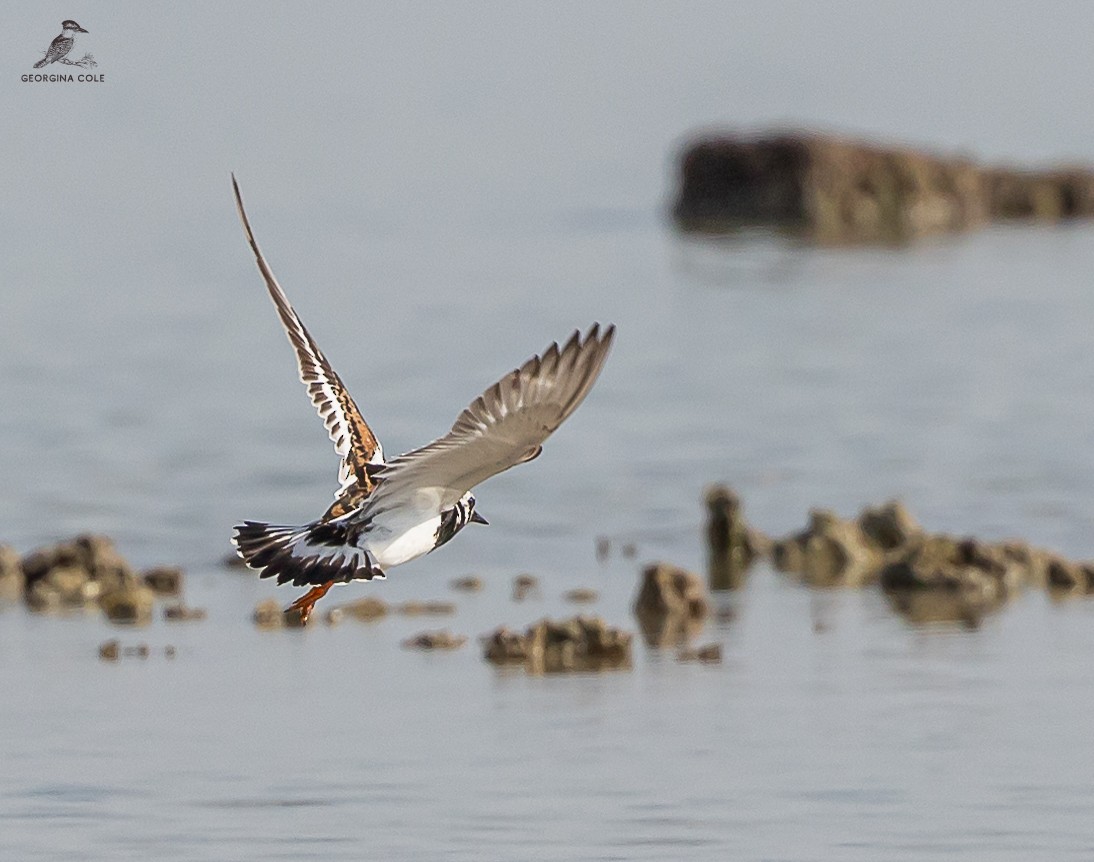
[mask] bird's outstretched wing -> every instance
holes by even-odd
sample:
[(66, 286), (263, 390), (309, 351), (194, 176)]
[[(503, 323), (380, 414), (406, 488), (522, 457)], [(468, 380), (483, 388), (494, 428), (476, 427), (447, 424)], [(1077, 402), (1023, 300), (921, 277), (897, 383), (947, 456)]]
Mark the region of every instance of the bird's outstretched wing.
[(341, 459), (339, 474), (340, 487), (336, 499), (351, 489), (370, 493), (374, 483), (367, 465), (383, 464), (383, 448), (364, 419), (352, 398), (294, 310), (260, 250), (245, 212), (238, 185), (233, 174), (232, 180), (237, 206), (247, 239), (255, 256), (257, 264), (298, 361), (299, 373)]
[(611, 346), (616, 328), (609, 326), (601, 333), (599, 324), (594, 324), (583, 339), (577, 330), (562, 349), (555, 342), (540, 356), (535, 356), (490, 387), (461, 413), (447, 435), (394, 459), (376, 474), (377, 484), (363, 509), (365, 517), (403, 506), (448, 508), (485, 479), (538, 456), (543, 442), (575, 411), (596, 381)]

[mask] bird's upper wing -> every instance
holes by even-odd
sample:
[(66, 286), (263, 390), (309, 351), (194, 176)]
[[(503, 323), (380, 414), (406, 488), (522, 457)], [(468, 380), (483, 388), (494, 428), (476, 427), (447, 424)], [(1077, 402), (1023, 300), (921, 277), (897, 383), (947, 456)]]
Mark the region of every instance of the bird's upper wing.
[(232, 179), (236, 202), (246, 236), (284, 328), (297, 356), (300, 378), (307, 386), (311, 399), (324, 423), (337, 453), (342, 459), (339, 471), (340, 489), (336, 497), (356, 485), (368, 493), (374, 485), (366, 465), (383, 463), (383, 448), (364, 419), (352, 398), (294, 310), (261, 252), (252, 232), (243, 204), (238, 185), (233, 174)]
[(445, 436), (392, 460), (376, 474), (377, 486), (365, 505), (364, 516), (403, 506), (448, 508), (468, 491), (489, 477), (538, 456), (542, 444), (580, 404), (597, 379), (612, 343), (615, 327), (609, 325), (602, 333), (595, 323), (583, 339), (577, 330), (562, 349), (555, 342), (540, 356), (536, 356), (498, 381), (465, 409)]

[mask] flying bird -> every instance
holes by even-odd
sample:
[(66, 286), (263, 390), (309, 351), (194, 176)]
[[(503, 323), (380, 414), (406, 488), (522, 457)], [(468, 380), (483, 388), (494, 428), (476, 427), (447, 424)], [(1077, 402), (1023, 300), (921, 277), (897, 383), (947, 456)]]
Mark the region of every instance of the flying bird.
[(539, 456), (544, 441), (575, 411), (596, 381), (612, 344), (615, 327), (594, 324), (583, 337), (577, 330), (562, 347), (555, 343), (500, 379), (461, 412), (450, 430), (434, 441), (387, 461), (379, 441), (340, 379), (292, 307), (256, 243), (234, 175), (232, 187), (245, 234), (297, 359), (300, 376), (340, 458), (339, 485), (334, 501), (320, 518), (299, 526), (279, 526), (249, 520), (235, 527), (232, 541), (243, 560), (263, 577), (310, 589), (290, 606), (306, 623), (314, 605), (334, 584), (384, 578), (386, 570), (431, 552), (447, 542), (470, 523), (488, 523), (477, 510), (472, 489), (490, 477)]
[(75, 39), (75, 33), (89, 33), (72, 19), (62, 21), (62, 33), (53, 39), (45, 55), (41, 60), (34, 64), (34, 68), (40, 68), (63, 59), (67, 56), (73, 47)]

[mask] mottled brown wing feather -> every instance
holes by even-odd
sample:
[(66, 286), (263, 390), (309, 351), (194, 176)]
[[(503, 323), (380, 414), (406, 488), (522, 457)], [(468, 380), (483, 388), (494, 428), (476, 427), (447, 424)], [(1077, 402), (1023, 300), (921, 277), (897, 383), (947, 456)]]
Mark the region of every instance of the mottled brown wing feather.
[(484, 479), (539, 456), (543, 442), (576, 410), (597, 379), (612, 344), (615, 328), (610, 325), (602, 332), (596, 323), (583, 339), (576, 331), (563, 348), (554, 343), (540, 356), (536, 356), (495, 383), (462, 412), (446, 435), (420, 448), (395, 458), (377, 472), (378, 484), (366, 503), (365, 516), (403, 506), (434, 505), (449, 507)]
[(335, 507), (341, 499), (348, 496), (359, 499), (362, 491), (369, 494), (375, 485), (367, 465), (383, 463), (383, 449), (337, 374), (333, 369), (294, 310), (265, 259), (254, 237), (242, 200), (238, 184), (233, 174), (232, 180), (238, 211), (249, 243), (285, 331), (296, 354), (300, 375), (342, 461), (339, 472), (340, 489), (336, 497)]

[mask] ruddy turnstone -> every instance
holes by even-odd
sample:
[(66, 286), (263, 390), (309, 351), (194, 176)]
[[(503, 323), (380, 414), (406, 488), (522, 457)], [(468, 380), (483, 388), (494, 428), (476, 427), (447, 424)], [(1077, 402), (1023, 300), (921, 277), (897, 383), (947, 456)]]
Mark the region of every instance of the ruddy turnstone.
[(336, 583), (383, 578), (385, 570), (426, 554), (444, 544), (470, 523), (488, 523), (477, 511), (472, 489), (489, 477), (539, 456), (543, 443), (580, 404), (597, 379), (613, 341), (614, 326), (593, 325), (583, 338), (577, 330), (561, 348), (555, 343), (502, 378), (466, 407), (446, 435), (386, 462), (381, 445), (338, 376), (297, 315), (264, 258), (255, 239), (233, 175), (235, 198), (245, 234), (284, 328), (296, 354), (301, 377), (341, 459), (338, 490), (333, 503), (319, 519), (299, 526), (278, 526), (248, 520), (235, 528), (233, 542), (243, 560), (263, 577), (276, 577), (278, 583), (312, 587), (291, 605), (306, 622), (315, 603)]

